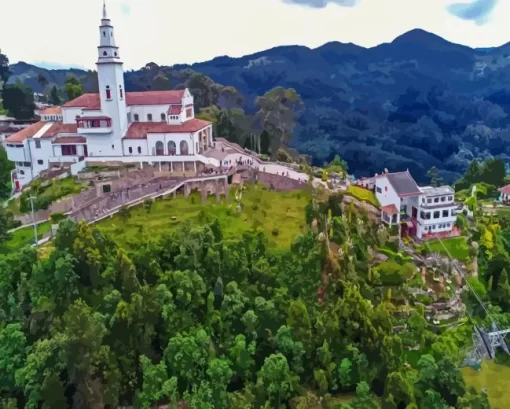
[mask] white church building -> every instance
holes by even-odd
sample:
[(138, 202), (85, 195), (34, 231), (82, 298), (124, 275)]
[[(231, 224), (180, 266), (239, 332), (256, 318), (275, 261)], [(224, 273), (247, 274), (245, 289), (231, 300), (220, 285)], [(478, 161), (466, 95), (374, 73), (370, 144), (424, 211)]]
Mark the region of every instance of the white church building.
[(99, 93), (88, 93), (68, 102), (61, 107), (48, 108), (40, 112), (40, 121), (6, 138), (3, 143), (9, 159), (15, 163), (16, 167), (14, 184), (19, 189), (48, 169), (67, 165), (82, 169), (90, 162), (119, 163), (142, 163), (158, 164), (166, 171), (196, 171), (198, 164), (219, 166), (221, 162), (212, 155), (203, 155), (213, 147), (212, 123), (195, 118), (193, 97), (187, 89), (166, 91), (125, 92), (123, 64), (121, 60), (119, 48), (116, 44), (113, 27), (104, 6), (99, 33), (100, 37), (97, 66)]

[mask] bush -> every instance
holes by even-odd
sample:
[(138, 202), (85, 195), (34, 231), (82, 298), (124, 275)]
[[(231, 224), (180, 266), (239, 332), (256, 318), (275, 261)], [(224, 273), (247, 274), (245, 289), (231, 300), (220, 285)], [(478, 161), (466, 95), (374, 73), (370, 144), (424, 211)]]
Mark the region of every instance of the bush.
[(62, 220), (66, 218), (65, 214), (60, 212), (52, 213), (50, 217), (53, 224), (57, 224)]
[(392, 260), (388, 260), (378, 265), (376, 269), (379, 274), (382, 285), (397, 286), (404, 282), (404, 278), (402, 274), (402, 266), (397, 263), (397, 262)]
[(274, 236), (278, 236), (279, 234), (279, 229), (275, 227), (275, 228), (272, 229), (272, 235)]
[(430, 296), (422, 294), (418, 294), (417, 296), (416, 294), (416, 300), (421, 303), (425, 305), (429, 305), (433, 303), (433, 299)]
[(123, 205), (119, 210), (119, 215), (125, 222), (131, 215), (131, 209), (125, 205)]

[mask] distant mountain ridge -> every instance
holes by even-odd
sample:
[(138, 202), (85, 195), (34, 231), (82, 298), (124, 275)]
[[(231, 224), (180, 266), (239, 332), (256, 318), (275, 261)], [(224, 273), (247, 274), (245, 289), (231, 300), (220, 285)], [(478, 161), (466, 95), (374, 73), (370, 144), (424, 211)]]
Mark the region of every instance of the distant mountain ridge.
[[(313, 49), (303, 46), (280, 46), (241, 57), (218, 56), (212, 60), (189, 65), (179, 64), (169, 67), (159, 67), (160, 72), (167, 74), (172, 71), (190, 69), (208, 76), (217, 83), (234, 86), (245, 96), (245, 111), (255, 112), (254, 99), (276, 86), (296, 88), (307, 108), (299, 120), (292, 143), (298, 149), (313, 156), (320, 163), (338, 153), (346, 159), (357, 174), (371, 174), (387, 168), (391, 170), (410, 169), (421, 182), (430, 166), (437, 166), (447, 180), (453, 180), (462, 172), (473, 157), (483, 158), (497, 154), (510, 161), (510, 42), (498, 47), (478, 49), (450, 42), (419, 28), (400, 35), (391, 42), (368, 48), (349, 43), (330, 42)], [(83, 77), (91, 74), (81, 70), (47, 70), (24, 63), (11, 65), (13, 82), (18, 78), (40, 92), (37, 78), (40, 72), (51, 82), (62, 86), (68, 73)], [(152, 71), (143, 68), (125, 73), (127, 91), (150, 89)]]

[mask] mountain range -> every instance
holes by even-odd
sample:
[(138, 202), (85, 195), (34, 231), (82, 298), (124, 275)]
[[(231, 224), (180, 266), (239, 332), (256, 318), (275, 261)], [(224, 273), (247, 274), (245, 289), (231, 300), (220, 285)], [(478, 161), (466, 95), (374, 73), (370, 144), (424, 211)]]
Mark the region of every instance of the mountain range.
[[(495, 155), (510, 163), (510, 47), (510, 43), (494, 48), (475, 49), (450, 42), (434, 34), (418, 29), (403, 34), (391, 42), (367, 49), (351, 43), (330, 42), (314, 49), (302, 46), (281, 46), (238, 58), (221, 56), (209, 61), (188, 65), (160, 66), (157, 73), (190, 69), (210, 77), (214, 82), (234, 87), (244, 95), (244, 109), (248, 114), (256, 111), (255, 98), (276, 86), (296, 89), (307, 108), (300, 114), (291, 144), (300, 151), (312, 155), (317, 164), (329, 160), (337, 153), (345, 159), (356, 176), (370, 175), (385, 170), (410, 170), (419, 181), (426, 182), (428, 169), (435, 166), (446, 181), (453, 181), (462, 173), (473, 158), (483, 159)], [(51, 84), (63, 85), (67, 75), (72, 74), (86, 79), (85, 83), (92, 86), (91, 73), (81, 70), (48, 70), (21, 62), (11, 65), (12, 76), (10, 81), (21, 80), (37, 91), (42, 91), (37, 77), (42, 73)], [(154, 71), (143, 68), (125, 73), (127, 91), (149, 89)]]

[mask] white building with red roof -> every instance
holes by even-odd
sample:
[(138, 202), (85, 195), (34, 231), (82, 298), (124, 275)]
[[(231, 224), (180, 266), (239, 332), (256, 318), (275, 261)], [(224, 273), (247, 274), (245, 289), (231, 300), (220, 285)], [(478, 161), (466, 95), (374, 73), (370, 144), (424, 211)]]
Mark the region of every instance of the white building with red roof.
[(456, 227), (457, 213), (460, 207), (455, 202), (454, 190), (450, 186), (432, 187), (419, 187), (409, 172), (384, 173), (375, 177), (375, 194), (381, 206), (381, 218), (387, 225), (401, 225), (402, 236), (409, 236), (423, 239), (439, 237), (440, 238), (457, 236), (461, 233)]
[(87, 162), (158, 163), (165, 169), (196, 170), (197, 163), (219, 166), (221, 162), (210, 155), (204, 155), (213, 145), (212, 123), (195, 118), (194, 99), (188, 89), (164, 91), (125, 92), (123, 65), (118, 47), (115, 42), (114, 29), (104, 6), (99, 32), (100, 38), (97, 63), (99, 93), (88, 93), (68, 102), (61, 107), (48, 108), (39, 112), (40, 121), (10, 136), (3, 142), (9, 159), (16, 164), (16, 187), (22, 187), (48, 168), (77, 164), (74, 168), (84, 168)]

